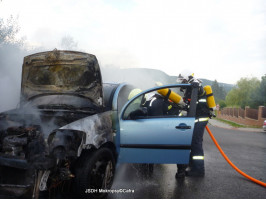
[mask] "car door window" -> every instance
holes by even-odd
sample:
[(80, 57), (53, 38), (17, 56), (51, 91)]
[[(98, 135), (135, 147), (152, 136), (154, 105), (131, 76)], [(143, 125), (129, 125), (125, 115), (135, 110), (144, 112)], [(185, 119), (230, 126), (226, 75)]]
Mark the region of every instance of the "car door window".
[(147, 102), (143, 94), (132, 101), (126, 109), (123, 116), (123, 119), (129, 119), (142, 118), (146, 116), (147, 116), (147, 108), (143, 103)]
[[(145, 93), (139, 96), (132, 101), (127, 107), (122, 117), (122, 119), (126, 120), (135, 119), (151, 118), (172, 117), (186, 117), (188, 112), (188, 106), (181, 105), (176, 103), (165, 96), (159, 94), (157, 90), (155, 88), (155, 90)], [(183, 93), (181, 92), (179, 87), (172, 89), (171, 90), (177, 94), (183, 99)]]

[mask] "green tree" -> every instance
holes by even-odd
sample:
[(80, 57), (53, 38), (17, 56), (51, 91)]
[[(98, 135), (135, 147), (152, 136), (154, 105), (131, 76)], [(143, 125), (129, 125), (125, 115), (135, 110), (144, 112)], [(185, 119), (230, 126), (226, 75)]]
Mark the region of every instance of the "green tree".
[(212, 89), (215, 99), (216, 102), (218, 102), (222, 100), (225, 100), (226, 94), (224, 87), (219, 85), (219, 84), (216, 79), (212, 84), (212, 86), (211, 84)]
[(220, 100), (218, 103), (220, 107), (220, 109), (222, 109), (226, 107), (226, 103), (225, 100)]
[(246, 107), (244, 106), (249, 106), (252, 101), (252, 99), (251, 97), (253, 92), (260, 86), (260, 82), (257, 78), (253, 77), (254, 78), (241, 78), (237, 83), (236, 87), (235, 87), (227, 94), (226, 99), (226, 105), (231, 106), (239, 106), (242, 108)]
[(227, 106), (239, 106), (240, 102), (239, 101), (238, 94), (237, 94), (239, 89), (236, 87), (233, 88), (233, 89), (229, 91), (226, 97), (226, 101), (225, 101)]
[(249, 102), (250, 106), (250, 107), (255, 108), (257, 108), (259, 106), (266, 106), (266, 73), (265, 75), (261, 77), (261, 81), (260, 82), (259, 87), (258, 87), (251, 93), (250, 104)]

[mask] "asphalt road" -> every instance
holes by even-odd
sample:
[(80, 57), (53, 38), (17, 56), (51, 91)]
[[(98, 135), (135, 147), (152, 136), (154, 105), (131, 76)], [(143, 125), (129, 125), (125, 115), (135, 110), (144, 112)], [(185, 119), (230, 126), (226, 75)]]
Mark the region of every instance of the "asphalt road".
[[(153, 174), (150, 178), (139, 172), (137, 164), (123, 164), (117, 167), (116, 175), (112, 189), (119, 193), (109, 193), (107, 198), (153, 198), (157, 199), (162, 198), (202, 199), (200, 198), (209, 199), (238, 199), (266, 199), (266, 188), (256, 184), (243, 177), (232, 168), (223, 158), (215, 146), (208, 133), (205, 130), (204, 139), (205, 163), (205, 177), (188, 177), (178, 180), (175, 179), (176, 165), (155, 165)], [(220, 128), (208, 125), (223, 150), (235, 165), (247, 174), (266, 183), (266, 132), (259, 132), (236, 130)], [(121, 189), (127, 189), (122, 191)]]

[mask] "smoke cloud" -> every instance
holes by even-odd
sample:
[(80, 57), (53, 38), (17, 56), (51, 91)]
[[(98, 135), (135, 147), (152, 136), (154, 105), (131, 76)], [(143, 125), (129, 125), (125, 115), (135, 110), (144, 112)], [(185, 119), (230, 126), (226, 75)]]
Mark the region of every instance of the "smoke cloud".
[(4, 111), (16, 107), (19, 101), (20, 92), (21, 76), (23, 57), (23, 56), (27, 53), (13, 45), (3, 44), (5, 45), (1, 45), (0, 52), (0, 111)]

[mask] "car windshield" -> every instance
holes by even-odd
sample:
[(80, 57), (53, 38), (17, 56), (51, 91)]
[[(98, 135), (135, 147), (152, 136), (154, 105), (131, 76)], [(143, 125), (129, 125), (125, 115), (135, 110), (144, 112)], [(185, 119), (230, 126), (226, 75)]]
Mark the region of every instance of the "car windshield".
[(31, 82), (32, 84), (37, 85), (46, 85), (63, 86), (61, 85), (68, 86), (86, 86), (93, 82), (95, 80), (90, 80), (94, 78), (95, 78), (93, 70), (89, 70), (89, 69), (87, 65), (73, 65), (56, 64), (58, 65), (46, 66), (33, 66), (30, 68), (27, 80)]

